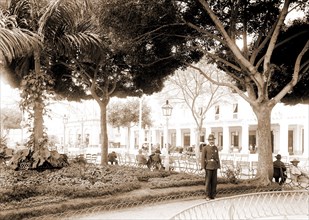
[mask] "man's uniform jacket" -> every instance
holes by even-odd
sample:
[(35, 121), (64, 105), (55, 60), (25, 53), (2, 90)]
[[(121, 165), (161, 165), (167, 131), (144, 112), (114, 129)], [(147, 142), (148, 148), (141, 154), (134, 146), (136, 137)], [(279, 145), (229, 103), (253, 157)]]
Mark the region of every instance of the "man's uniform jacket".
[(218, 149), (215, 145), (211, 146), (209, 145), (207, 145), (202, 148), (201, 163), (201, 168), (204, 169), (209, 170), (220, 169), (221, 167), (219, 157)]

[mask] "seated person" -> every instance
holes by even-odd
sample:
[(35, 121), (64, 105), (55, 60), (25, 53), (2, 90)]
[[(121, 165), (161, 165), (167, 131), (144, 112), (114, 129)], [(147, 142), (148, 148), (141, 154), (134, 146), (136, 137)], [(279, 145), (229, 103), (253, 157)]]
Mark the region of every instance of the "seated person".
[(108, 154), (108, 162), (109, 162), (113, 165), (115, 162), (116, 166), (118, 164), (118, 160), (116, 159), (117, 157), (117, 153), (116, 155), (115, 151), (112, 151), (112, 152)]
[(160, 155), (161, 153), (160, 149), (156, 149), (155, 152), (150, 155), (148, 160), (147, 163), (148, 168), (150, 169), (153, 164), (155, 164), (156, 169), (159, 169), (159, 166), (163, 167), (162, 164), (162, 160)]
[(298, 167), (298, 163), (301, 162), (295, 158), (291, 161), (290, 161), (292, 164), (290, 168), (291, 178), (292, 180), (297, 182), (302, 178), (304, 178), (309, 179), (309, 173), (306, 171)]
[[(279, 185), (283, 184), (286, 180), (287, 177), (286, 172), (286, 168), (285, 164), (281, 161), (281, 156), (279, 153), (276, 157), (276, 159), (273, 163), (274, 173), (273, 172), (273, 177), (278, 184), (279, 182)], [(280, 183), (279, 181), (280, 179)]]
[(136, 158), (138, 166), (146, 165), (147, 163), (147, 159), (145, 155), (144, 156), (143, 152), (141, 148), (138, 152), (138, 155), (136, 155)]

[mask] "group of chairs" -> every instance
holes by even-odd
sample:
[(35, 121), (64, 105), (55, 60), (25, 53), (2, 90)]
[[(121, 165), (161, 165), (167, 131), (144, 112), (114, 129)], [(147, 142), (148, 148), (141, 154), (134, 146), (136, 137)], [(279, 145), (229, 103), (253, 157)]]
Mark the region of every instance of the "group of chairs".
[(236, 178), (243, 179), (254, 178), (256, 175), (258, 166), (258, 162), (256, 161), (243, 161), (225, 160), (221, 160), (221, 168), (220, 170), (221, 176), (226, 176), (227, 174), (228, 173), (232, 171), (235, 175)]
[[(221, 167), (220, 172), (221, 176), (226, 176), (227, 172), (232, 170), (237, 176), (237, 178), (251, 178), (255, 176), (257, 169), (257, 162), (251, 161), (241, 160), (237, 161), (230, 159), (221, 159)], [(192, 155), (182, 154), (177, 155), (169, 155), (169, 166), (170, 170), (173, 170), (181, 172), (192, 173), (200, 175), (204, 175), (204, 173), (201, 169), (200, 165), (200, 161), (196, 159), (196, 157)], [(153, 169), (146, 164), (139, 164), (136, 158), (136, 155), (127, 153), (123, 154), (123, 155), (118, 153), (117, 155), (120, 166), (121, 165), (133, 166)], [(160, 156), (162, 161), (161, 165), (164, 165), (165, 156), (161, 154)], [(158, 163), (154, 164), (157, 166)]]
[(97, 154), (85, 154), (85, 159), (87, 162), (88, 163), (98, 165), (99, 163), (98, 158), (99, 160), (99, 155)]
[[(238, 158), (234, 158), (222, 157), (221, 162), (221, 168), (219, 172), (222, 177), (227, 177), (228, 173), (232, 171), (237, 179), (243, 179), (254, 178), (256, 175), (258, 167), (258, 161), (250, 161), (247, 157), (243, 155), (239, 155)], [(199, 160), (197, 160), (195, 156), (184, 154), (178, 155), (169, 155), (169, 169), (181, 172), (192, 173), (200, 175), (204, 175), (204, 173), (201, 169)], [(151, 161), (148, 158), (148, 162), (150, 161), (150, 163), (139, 164), (135, 154), (131, 154), (127, 153), (123, 154), (117, 153), (118, 164), (121, 165), (148, 168), (152, 170), (157, 170), (164, 169), (163, 165), (165, 164), (164, 160), (167, 159), (161, 153), (161, 161), (155, 160)], [(284, 184), (291, 187), (303, 189), (304, 188), (309, 189), (308, 183), (304, 184), (304, 183), (293, 180), (291, 176), (289, 163), (286, 162), (285, 164), (287, 168), (287, 176)], [(85, 154), (85, 158), (88, 163), (95, 164), (99, 164), (99, 154)], [(309, 163), (306, 160), (305, 163)]]
[(155, 155), (151, 156), (153, 157), (148, 157), (146, 161), (143, 163), (139, 163), (139, 162), (136, 155), (127, 153), (123, 154), (123, 155), (118, 153), (117, 156), (120, 165), (134, 166), (137, 167), (149, 168), (151, 170), (160, 170), (164, 168), (163, 163), (164, 158), (162, 156), (158, 157)]
[(221, 156), (220, 154), (221, 163), (221, 167), (220, 172), (221, 176), (226, 177), (229, 173), (233, 172), (236, 178), (241, 179), (245, 179), (254, 178), (256, 175), (258, 167), (258, 162), (253, 160), (250, 160), (248, 154), (222, 154)]
[[(195, 156), (191, 155), (183, 154), (178, 155), (170, 155), (168, 161), (169, 159), (169, 166), (170, 170), (173, 170), (181, 172), (192, 173), (200, 175), (204, 175), (204, 173), (201, 169), (199, 160), (197, 160)], [(252, 177), (256, 174), (257, 166), (257, 162), (241, 161), (236, 161), (229, 159), (222, 159), (221, 162), (221, 167), (220, 172), (221, 176), (226, 176), (227, 170), (232, 170), (236, 173), (238, 178)], [(136, 158), (136, 155), (132, 154), (125, 153), (125, 155), (117, 154), (119, 159), (119, 164), (122, 165), (141, 167), (148, 168), (152, 169), (146, 164), (139, 164)], [(165, 156), (161, 154), (162, 165), (166, 164), (165, 163)]]

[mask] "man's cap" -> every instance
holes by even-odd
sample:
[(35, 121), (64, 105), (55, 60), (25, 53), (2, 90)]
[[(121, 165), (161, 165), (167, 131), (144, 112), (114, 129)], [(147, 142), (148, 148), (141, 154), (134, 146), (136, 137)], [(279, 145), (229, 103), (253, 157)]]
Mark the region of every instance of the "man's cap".
[(208, 139), (208, 140), (212, 140), (216, 139), (213, 134), (209, 134)]

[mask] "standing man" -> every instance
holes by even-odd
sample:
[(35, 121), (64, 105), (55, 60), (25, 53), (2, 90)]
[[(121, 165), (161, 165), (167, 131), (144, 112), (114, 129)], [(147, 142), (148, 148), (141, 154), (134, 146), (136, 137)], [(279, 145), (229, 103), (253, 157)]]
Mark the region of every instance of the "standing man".
[(218, 150), (217, 146), (214, 145), (215, 138), (213, 134), (210, 134), (208, 138), (208, 145), (204, 145), (202, 149), (201, 162), (201, 169), (205, 169), (205, 175), (206, 195), (206, 200), (215, 199), (216, 194), (217, 182), (217, 169), (220, 169), (220, 163)]

